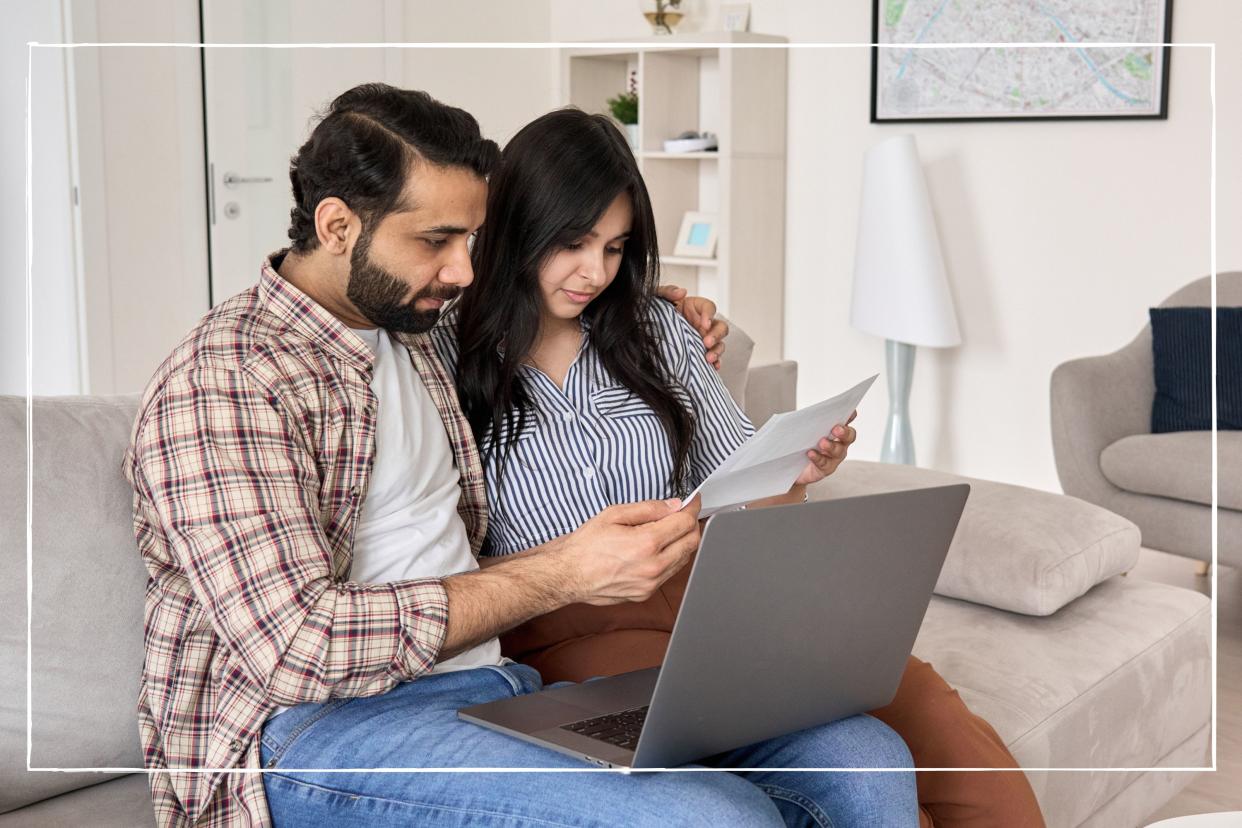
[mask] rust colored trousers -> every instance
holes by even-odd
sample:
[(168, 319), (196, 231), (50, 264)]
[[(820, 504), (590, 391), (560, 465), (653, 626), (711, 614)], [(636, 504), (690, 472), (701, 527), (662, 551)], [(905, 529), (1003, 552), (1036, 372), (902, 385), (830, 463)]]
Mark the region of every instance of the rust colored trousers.
[[(661, 665), (690, 570), (688, 565), (646, 602), (602, 607), (574, 605), (538, 618), (500, 637), (504, 654), (538, 669), (546, 682), (576, 681)], [(871, 713), (899, 733), (910, 748), (916, 766), (1015, 769), (1019, 767), (994, 729), (984, 720), (970, 711), (954, 689), (929, 664), (911, 656), (892, 703)], [(1026, 776), (1018, 770), (991, 772), (916, 771), (921, 828), (1044, 828), (1043, 817)]]

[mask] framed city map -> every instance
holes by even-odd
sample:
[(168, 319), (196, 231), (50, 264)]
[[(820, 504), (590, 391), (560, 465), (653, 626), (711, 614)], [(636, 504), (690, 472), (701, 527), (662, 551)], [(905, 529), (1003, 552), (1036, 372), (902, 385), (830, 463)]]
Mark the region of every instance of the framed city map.
[[(1167, 118), (1169, 45), (1173, 0), (873, 0), (871, 87), (871, 122), (1058, 119)], [(936, 48), (910, 48), (916, 44), (1027, 44), (1044, 42), (1082, 45), (1059, 47), (989, 45)], [(1133, 44), (1099, 48), (1090, 43)]]

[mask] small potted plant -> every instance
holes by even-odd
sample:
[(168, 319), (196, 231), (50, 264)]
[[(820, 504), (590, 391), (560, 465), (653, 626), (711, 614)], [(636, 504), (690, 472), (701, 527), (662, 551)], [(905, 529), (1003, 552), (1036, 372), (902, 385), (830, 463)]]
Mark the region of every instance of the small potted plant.
[(672, 35), (685, 14), (681, 9), (681, 0), (642, 0), (641, 4), (644, 16), (656, 35)]
[(624, 125), (629, 143), (632, 149), (637, 153), (639, 144), (637, 80), (635, 71), (629, 74), (628, 90), (608, 99), (606, 103), (613, 117), (620, 123)]

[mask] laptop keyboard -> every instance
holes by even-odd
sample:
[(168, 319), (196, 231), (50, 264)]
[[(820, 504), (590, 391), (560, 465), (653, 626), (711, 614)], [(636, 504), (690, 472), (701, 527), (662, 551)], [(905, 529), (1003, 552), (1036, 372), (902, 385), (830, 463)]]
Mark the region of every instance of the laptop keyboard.
[(641, 707), (563, 725), (561, 728), (627, 749), (635, 749), (649, 706), (645, 705)]

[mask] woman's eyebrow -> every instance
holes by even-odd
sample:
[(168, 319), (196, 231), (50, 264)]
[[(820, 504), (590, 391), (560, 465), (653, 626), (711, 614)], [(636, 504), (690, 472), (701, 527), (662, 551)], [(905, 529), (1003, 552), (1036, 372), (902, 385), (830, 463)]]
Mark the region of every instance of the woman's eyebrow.
[[(627, 230), (610, 239), (610, 241), (615, 241), (627, 239), (631, 234), (633, 230)], [(582, 237), (594, 239), (599, 237), (599, 233), (595, 230), (591, 229)]]

